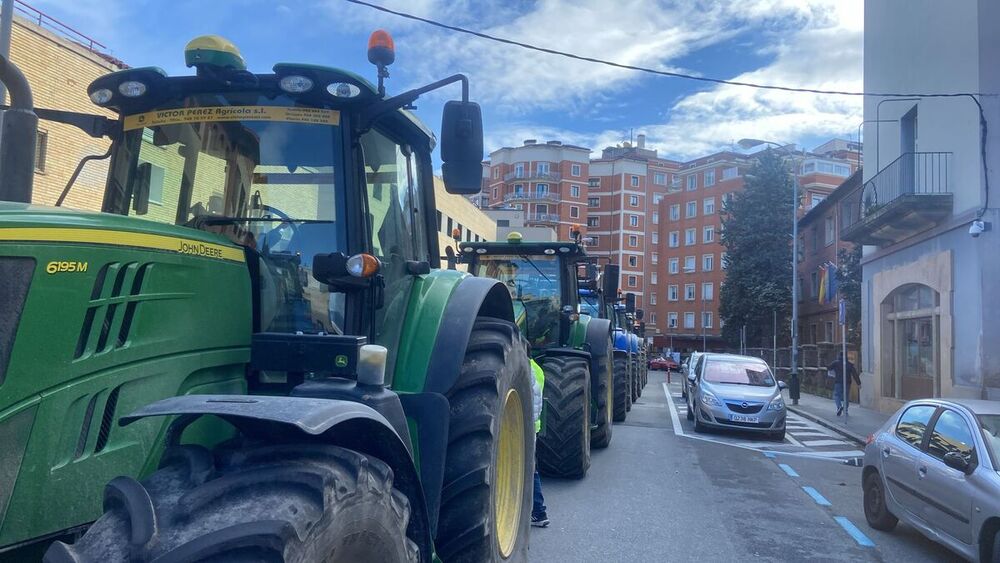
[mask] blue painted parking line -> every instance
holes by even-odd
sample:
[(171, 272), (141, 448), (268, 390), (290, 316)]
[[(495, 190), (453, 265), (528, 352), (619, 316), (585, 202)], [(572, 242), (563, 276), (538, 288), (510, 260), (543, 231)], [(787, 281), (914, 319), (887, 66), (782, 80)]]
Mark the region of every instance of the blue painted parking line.
[(766, 452), (764, 453), (765, 457), (772, 459), (776, 457), (776, 456), (774, 453), (770, 452)]
[(815, 488), (811, 487), (803, 486), (802, 488), (818, 505), (823, 506), (831, 506), (831, 503), (820, 494)]
[(870, 539), (847, 518), (840, 516), (833, 517), (850, 536), (860, 545), (866, 547), (875, 547), (874, 542)]
[(779, 466), (788, 476), (793, 477), (799, 477), (799, 474), (792, 468), (788, 464), (780, 463)]

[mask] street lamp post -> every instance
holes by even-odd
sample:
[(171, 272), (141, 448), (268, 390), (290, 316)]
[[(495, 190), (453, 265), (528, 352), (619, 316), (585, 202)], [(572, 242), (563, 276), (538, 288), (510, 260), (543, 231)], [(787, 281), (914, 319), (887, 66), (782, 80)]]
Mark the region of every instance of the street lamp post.
[[(793, 405), (797, 405), (800, 397), (800, 384), (798, 372), (798, 293), (799, 295), (797, 266), (798, 246), (798, 218), (797, 214), (799, 203), (798, 175), (793, 170), (792, 244), (792, 255), (791, 259), (792, 279), (791, 297), (792, 302), (791, 337), (789, 394)], [(742, 139), (737, 143), (744, 148), (751, 148), (763, 144), (772, 145), (780, 150), (786, 149), (790, 144), (783, 145), (775, 142), (757, 139)]]

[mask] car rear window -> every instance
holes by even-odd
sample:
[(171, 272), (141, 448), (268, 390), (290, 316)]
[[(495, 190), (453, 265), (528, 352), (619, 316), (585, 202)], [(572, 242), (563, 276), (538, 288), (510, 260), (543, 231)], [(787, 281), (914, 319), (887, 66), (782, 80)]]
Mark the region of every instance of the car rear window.
[(901, 439), (909, 443), (919, 449), (929, 422), (937, 407), (925, 405), (916, 405), (906, 409), (906, 410), (900, 417), (895, 430), (896, 435)]

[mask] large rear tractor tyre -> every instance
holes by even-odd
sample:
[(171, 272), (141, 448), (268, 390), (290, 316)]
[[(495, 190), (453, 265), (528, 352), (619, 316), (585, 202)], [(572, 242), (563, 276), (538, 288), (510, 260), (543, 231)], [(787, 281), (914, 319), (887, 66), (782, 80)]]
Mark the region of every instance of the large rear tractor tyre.
[(613, 361), (614, 394), (613, 397), (613, 420), (616, 422), (622, 422), (626, 420), (627, 413), (629, 408), (628, 394), (628, 376), (627, 359), (623, 357), (615, 357)]
[(393, 487), (393, 470), (379, 459), (336, 446), (316, 444), (293, 444), (220, 451), (214, 456), (201, 446), (181, 446), (167, 449), (159, 470), (140, 482), (128, 477), (118, 477), (105, 486), (104, 513), (73, 546), (56, 541), (44, 556), (46, 563), (97, 561), (104, 563), (159, 560), (191, 562), (214, 561), (253, 562), (413, 562), (419, 559), (418, 547), (405, 536), (411, 509), (406, 495)]
[(591, 434), (591, 448), (605, 448), (609, 446), (612, 438), (614, 394), (614, 384), (612, 366), (613, 351), (612, 342), (608, 339), (604, 357), (600, 357), (594, 362), (596, 369), (591, 371), (591, 376), (597, 383), (591, 387), (597, 391), (593, 401), (596, 407), (596, 425)]
[(633, 402), (633, 395), (632, 391), (633, 385), (633, 379), (635, 375), (631, 367), (631, 363), (626, 356), (625, 362), (627, 373), (626, 400), (626, 410), (630, 412)]
[(590, 467), (590, 378), (588, 361), (584, 358), (573, 356), (552, 356), (546, 358), (543, 366), (545, 377), (542, 430), (537, 439), (536, 451), (538, 472), (548, 476), (563, 478), (583, 478)]
[(513, 324), (498, 319), (482, 318), (476, 322), (470, 337), (459, 379), (447, 395), (452, 407), (439, 522), (435, 546), (440, 560), (452, 562), (526, 561), (529, 531), (534, 467), (534, 426), (532, 416), (532, 375), (523, 341)]
[(632, 376), (632, 402), (635, 403), (640, 396), (640, 392), (641, 374), (639, 365), (636, 359), (631, 359)]

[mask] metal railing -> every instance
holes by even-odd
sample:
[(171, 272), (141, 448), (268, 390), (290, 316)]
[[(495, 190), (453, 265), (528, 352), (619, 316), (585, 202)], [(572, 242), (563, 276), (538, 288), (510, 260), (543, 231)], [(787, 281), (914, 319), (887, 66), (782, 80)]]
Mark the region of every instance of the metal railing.
[(537, 200), (552, 201), (556, 202), (560, 201), (559, 194), (548, 191), (524, 191), (504, 194), (504, 202), (520, 200)]
[(103, 44), (62, 22), (20, 0), (15, 0), (15, 10), (24, 17), (30, 20), (37, 25), (56, 33), (82, 45), (92, 51), (107, 51), (107, 46)]
[(561, 174), (557, 172), (542, 172), (526, 170), (519, 171), (515, 170), (504, 175), (504, 181), (508, 181), (517, 179), (528, 180), (539, 180), (559, 182), (561, 179)]
[(877, 213), (894, 201), (904, 196), (946, 194), (952, 192), (951, 177), (951, 152), (910, 152), (902, 154), (861, 186), (845, 196), (841, 203), (841, 229), (848, 229)]
[(526, 221), (531, 222), (559, 222), (561, 217), (557, 214), (541, 213), (533, 213), (531, 214), (527, 214)]

